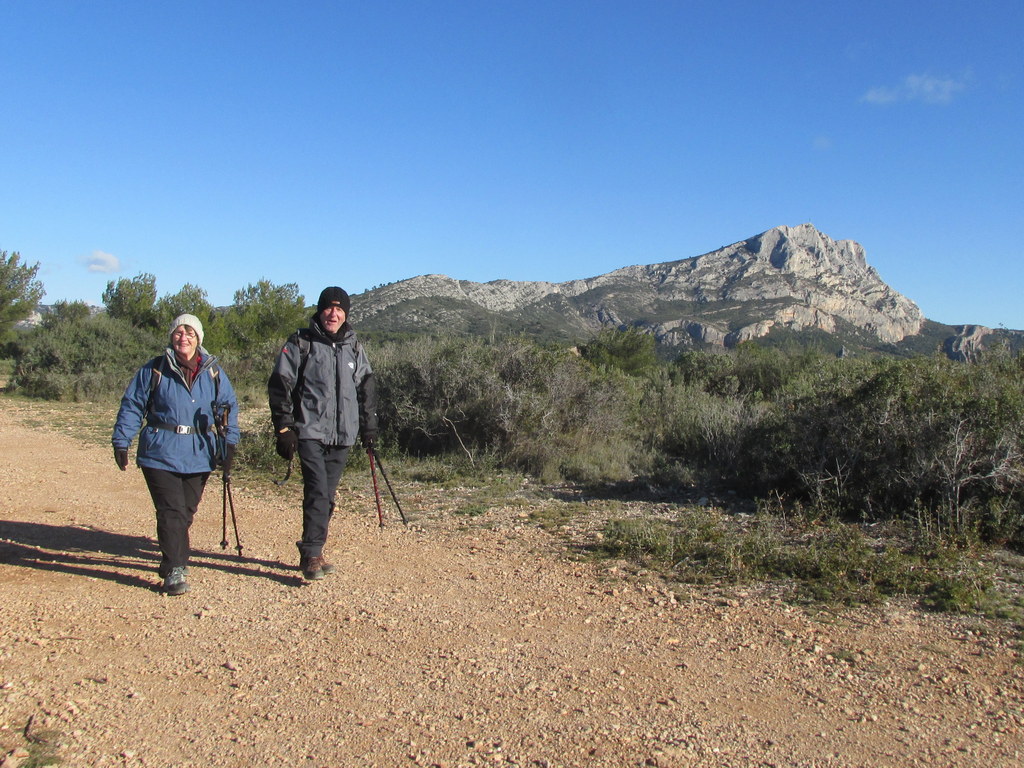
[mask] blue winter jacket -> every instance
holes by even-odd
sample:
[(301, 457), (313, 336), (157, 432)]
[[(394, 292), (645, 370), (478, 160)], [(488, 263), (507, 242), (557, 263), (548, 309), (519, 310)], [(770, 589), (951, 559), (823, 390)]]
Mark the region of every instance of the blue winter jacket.
[[(114, 449), (127, 449), (140, 430), (136, 462), (140, 466), (188, 474), (210, 472), (216, 467), (218, 455), (218, 437), (215, 430), (214, 411), (221, 412), (224, 407), (230, 407), (225, 435), (226, 444), (237, 445), (240, 435), (237, 417), (237, 399), (230, 381), (213, 356), (200, 346), (201, 365), (190, 390), (170, 348), (166, 349), (164, 356), (148, 362), (138, 370), (124, 393), (112, 435)], [(156, 389), (151, 391), (154, 365), (160, 360), (160, 375)], [(218, 383), (212, 373), (216, 369)]]

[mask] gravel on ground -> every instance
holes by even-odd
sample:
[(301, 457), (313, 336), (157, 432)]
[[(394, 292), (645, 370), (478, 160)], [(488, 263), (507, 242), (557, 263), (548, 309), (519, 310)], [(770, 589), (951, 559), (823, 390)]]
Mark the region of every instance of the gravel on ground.
[(52, 757), (66, 766), (559, 766), (1017, 766), (1024, 755), (1024, 685), (1018, 636), (996, 623), (924, 613), (908, 603), (813, 615), (755, 590), (679, 589), (636, 574), (624, 564), (571, 558), (555, 537), (500, 503), (465, 523), (445, 490), (406, 483), (399, 491), (411, 524), (405, 528), (394, 513), (379, 527), (368, 476), (345, 474), (326, 555), (338, 570), (321, 581), (305, 583), (296, 569), (300, 482), (279, 487), (250, 477), (232, 484), (243, 557), (238, 556), (230, 520), (224, 537), (222, 483), (212, 476), (193, 530), (189, 594), (169, 598), (158, 591), (154, 513), (138, 468), (118, 471), (108, 448), (28, 419), (1, 403), (0, 452), (4, 456), (0, 501), (0, 768), (43, 764)]

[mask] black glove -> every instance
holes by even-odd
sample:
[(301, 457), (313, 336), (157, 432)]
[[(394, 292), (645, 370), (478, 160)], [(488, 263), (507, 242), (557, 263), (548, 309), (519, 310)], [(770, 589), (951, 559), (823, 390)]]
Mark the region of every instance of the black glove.
[(281, 458), (290, 461), (293, 457), (298, 445), (298, 439), (297, 434), (293, 428), (289, 427), (284, 430), (276, 433), (276, 451)]
[(125, 448), (116, 448), (115, 446), (114, 451), (115, 462), (121, 471), (125, 471), (128, 464), (128, 450)]
[(362, 445), (365, 449), (369, 449), (373, 448), (377, 440), (378, 435), (377, 431), (367, 430), (362, 432), (361, 437)]
[(222, 478), (224, 483), (230, 482), (231, 476), (231, 471), (236, 449), (236, 445), (226, 443), (224, 456), (222, 462)]

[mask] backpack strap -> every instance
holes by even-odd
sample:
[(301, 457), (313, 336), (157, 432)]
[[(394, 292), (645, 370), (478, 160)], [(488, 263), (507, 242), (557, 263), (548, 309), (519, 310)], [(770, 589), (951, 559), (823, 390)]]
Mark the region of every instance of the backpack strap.
[(152, 364), (151, 382), (146, 402), (145, 411), (146, 416), (148, 419), (152, 398), (159, 385), (163, 375), (161, 368), (166, 364), (164, 355), (159, 355), (153, 359)]
[(311, 349), (311, 342), (309, 328), (304, 328), (296, 331), (292, 336), (292, 340), (294, 340), (298, 347), (300, 352), (300, 366), (304, 365), (307, 359)]
[(303, 328), (296, 331), (289, 337), (288, 341), (295, 343), (299, 350), (300, 356), (296, 382), (300, 385), (304, 377), (304, 369), (311, 350), (311, 345), (310, 332), (308, 328)]

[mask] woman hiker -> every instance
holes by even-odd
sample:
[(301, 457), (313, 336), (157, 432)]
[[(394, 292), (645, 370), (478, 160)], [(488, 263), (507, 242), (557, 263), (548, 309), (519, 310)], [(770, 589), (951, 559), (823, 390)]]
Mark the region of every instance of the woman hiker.
[(124, 393), (113, 431), (112, 442), (116, 464), (123, 472), (128, 466), (128, 449), (134, 437), (139, 434), (136, 461), (146, 481), (156, 510), (157, 536), (162, 556), (159, 568), (163, 591), (170, 596), (188, 593), (189, 530), (210, 474), (219, 463), (227, 483), (239, 437), (236, 396), (230, 381), (216, 360), (202, 345), (204, 332), (201, 321), (192, 314), (183, 314), (173, 320), (169, 332), (169, 346), (164, 353), (143, 365), (136, 373)]

